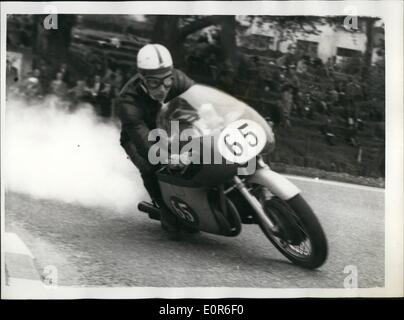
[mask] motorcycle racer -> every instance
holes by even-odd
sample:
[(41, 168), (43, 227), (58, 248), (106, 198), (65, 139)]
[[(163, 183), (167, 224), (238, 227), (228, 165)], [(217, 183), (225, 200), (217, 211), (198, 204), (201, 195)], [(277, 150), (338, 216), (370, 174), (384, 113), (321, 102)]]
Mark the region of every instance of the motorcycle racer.
[(157, 204), (161, 211), (161, 225), (171, 239), (175, 240), (179, 238), (179, 227), (175, 217), (163, 202), (161, 192), (154, 172), (159, 168), (148, 161), (148, 151), (151, 146), (148, 137), (150, 130), (156, 129), (156, 121), (157, 115), (163, 104), (180, 95), (194, 85), (194, 81), (182, 72), (174, 67), (171, 55), (167, 48), (159, 44), (147, 44), (139, 50), (137, 57), (137, 73), (124, 85), (119, 94), (117, 102), (117, 114), (121, 123), (121, 130), (120, 143), (130, 159), (139, 170), (146, 189), (151, 197)]

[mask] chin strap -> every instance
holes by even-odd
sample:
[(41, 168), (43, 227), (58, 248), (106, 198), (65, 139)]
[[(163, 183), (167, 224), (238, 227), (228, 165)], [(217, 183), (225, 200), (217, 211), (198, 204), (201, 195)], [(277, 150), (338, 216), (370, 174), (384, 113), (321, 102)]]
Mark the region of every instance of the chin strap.
[(140, 74), (138, 73), (129, 80), (127, 82), (120, 91), (119, 94), (119, 96), (125, 94), (132, 85), (136, 88), (138, 86), (140, 86), (150, 98), (154, 100), (150, 94), (150, 92), (146, 85), (144, 83), (144, 77)]
[(144, 93), (147, 93), (151, 98), (150, 93), (148, 89), (147, 86), (144, 85), (143, 81), (141, 81), (140, 83), (140, 87), (146, 92)]

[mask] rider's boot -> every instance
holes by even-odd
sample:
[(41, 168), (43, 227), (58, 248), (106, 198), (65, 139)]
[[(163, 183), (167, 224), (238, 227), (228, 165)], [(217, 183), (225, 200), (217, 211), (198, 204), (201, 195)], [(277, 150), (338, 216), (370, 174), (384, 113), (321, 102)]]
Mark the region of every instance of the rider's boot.
[(166, 232), (167, 236), (170, 240), (177, 241), (182, 239), (181, 231), (178, 220), (177, 219), (171, 211), (164, 205), (160, 207), (160, 217), (161, 225), (162, 229)]

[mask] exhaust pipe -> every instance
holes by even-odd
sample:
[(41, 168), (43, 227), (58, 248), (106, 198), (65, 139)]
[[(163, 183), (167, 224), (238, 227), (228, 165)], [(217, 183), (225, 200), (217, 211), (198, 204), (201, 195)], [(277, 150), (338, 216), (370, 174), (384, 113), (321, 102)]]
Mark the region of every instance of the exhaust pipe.
[(159, 208), (158, 208), (151, 203), (144, 201), (143, 201), (138, 204), (138, 209), (139, 211), (147, 213), (151, 219), (156, 220), (160, 220), (160, 212)]

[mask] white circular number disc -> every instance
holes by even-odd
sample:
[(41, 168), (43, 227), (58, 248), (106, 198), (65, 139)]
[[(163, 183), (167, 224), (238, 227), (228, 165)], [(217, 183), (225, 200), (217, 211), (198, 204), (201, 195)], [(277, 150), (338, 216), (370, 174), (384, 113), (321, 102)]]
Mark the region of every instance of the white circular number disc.
[(257, 123), (251, 120), (244, 119), (240, 119), (229, 124), (220, 134), (218, 142), (218, 149), (221, 155), (227, 160), (231, 162), (240, 164), (248, 161), (258, 155), (263, 149), (266, 143), (266, 134), (263, 128)]

